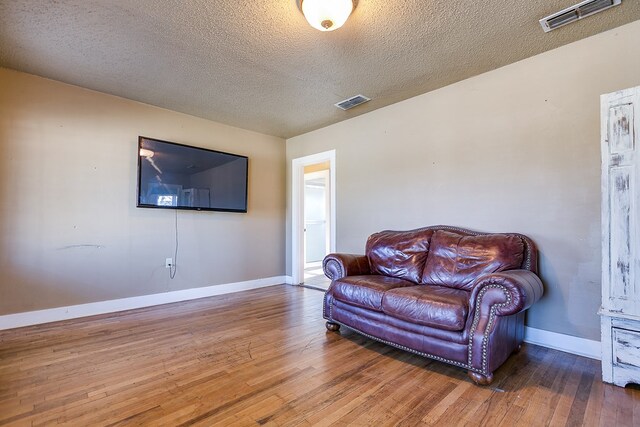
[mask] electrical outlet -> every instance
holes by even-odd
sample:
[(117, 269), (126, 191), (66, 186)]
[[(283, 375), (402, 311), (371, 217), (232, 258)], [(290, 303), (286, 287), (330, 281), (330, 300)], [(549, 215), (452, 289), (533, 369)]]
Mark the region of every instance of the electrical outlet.
[(173, 266), (173, 262), (172, 258), (166, 258), (165, 264), (165, 268), (171, 268)]

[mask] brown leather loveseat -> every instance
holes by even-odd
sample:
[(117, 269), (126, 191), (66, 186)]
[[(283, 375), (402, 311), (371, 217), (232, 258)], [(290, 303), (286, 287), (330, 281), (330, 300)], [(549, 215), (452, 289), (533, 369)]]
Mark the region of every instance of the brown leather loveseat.
[(370, 236), (366, 245), (366, 255), (330, 254), (323, 261), (324, 272), (332, 281), (324, 300), (324, 315), (329, 330), (336, 331), (343, 325), (373, 339), (408, 351), (467, 369), (471, 379), (478, 384), (489, 384), (493, 379), (493, 372), (515, 351), (519, 349), (524, 337), (524, 312), (543, 295), (543, 286), (537, 275), (537, 248), (527, 236), (513, 233), (489, 234), (446, 226), (433, 226), (409, 231), (383, 231)]

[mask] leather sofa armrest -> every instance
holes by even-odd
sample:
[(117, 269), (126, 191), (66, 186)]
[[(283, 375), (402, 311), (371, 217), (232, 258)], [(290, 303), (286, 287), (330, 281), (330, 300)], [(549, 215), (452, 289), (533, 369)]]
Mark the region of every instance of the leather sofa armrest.
[(333, 253), (326, 256), (323, 261), (323, 269), (326, 276), (333, 281), (347, 276), (370, 274), (370, 268), (368, 258), (363, 255)]
[(488, 310), (495, 307), (495, 315), (505, 316), (518, 313), (527, 309), (542, 297), (544, 290), (542, 283), (538, 276), (534, 273), (528, 270), (510, 270), (484, 276), (480, 278), (471, 295), (470, 307), (470, 311), (478, 310), (489, 315)]
[(513, 320), (513, 316), (527, 309), (542, 297), (543, 291), (542, 283), (536, 274), (528, 270), (510, 270), (481, 277), (471, 294), (469, 320), (469, 363), (474, 381), (483, 384), (489, 384), (493, 377), (493, 370), (503, 363), (514, 348), (518, 346), (522, 340), (524, 331), (519, 332), (508, 327), (499, 328), (497, 324), (501, 323), (501, 317), (505, 315), (505, 321)]

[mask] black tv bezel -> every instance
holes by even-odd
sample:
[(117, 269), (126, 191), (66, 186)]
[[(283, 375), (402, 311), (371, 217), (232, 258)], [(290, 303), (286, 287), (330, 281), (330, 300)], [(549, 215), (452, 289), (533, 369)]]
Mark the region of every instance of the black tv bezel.
[[(137, 148), (138, 169), (137, 174), (136, 207), (141, 208), (166, 209), (179, 210), (204, 211), (248, 213), (248, 188), (249, 158), (246, 156), (231, 153), (184, 144), (143, 136), (139, 136)], [(140, 154), (143, 139), (199, 150), (207, 152), (218, 153), (246, 159), (247, 166), (245, 173), (244, 209), (215, 208), (176, 206), (161, 206), (149, 204), (144, 204), (140, 202), (141, 181), (141, 173), (142, 157)]]

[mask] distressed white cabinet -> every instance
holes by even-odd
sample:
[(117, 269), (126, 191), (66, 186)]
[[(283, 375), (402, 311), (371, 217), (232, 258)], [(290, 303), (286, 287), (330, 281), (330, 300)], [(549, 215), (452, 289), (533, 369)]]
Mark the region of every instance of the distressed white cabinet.
[(603, 252), (601, 325), (602, 329), (602, 359), (603, 381), (621, 386), (631, 383), (640, 384), (640, 253), (640, 86), (601, 96), (602, 199), (602, 248)]

